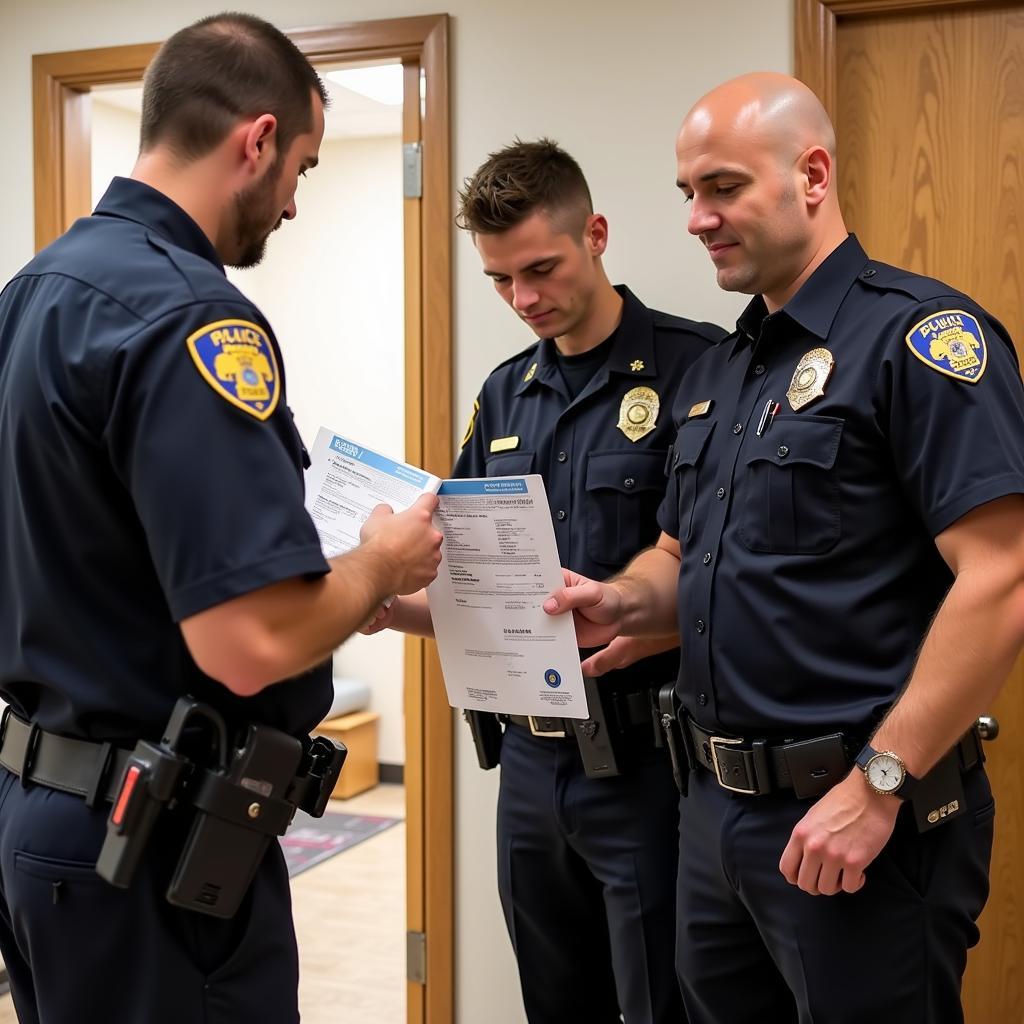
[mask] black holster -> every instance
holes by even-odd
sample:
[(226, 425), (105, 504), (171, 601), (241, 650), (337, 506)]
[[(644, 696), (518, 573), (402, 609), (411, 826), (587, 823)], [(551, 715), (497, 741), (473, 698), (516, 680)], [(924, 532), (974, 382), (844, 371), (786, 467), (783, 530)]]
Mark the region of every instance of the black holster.
[(484, 770), (491, 770), (500, 763), (500, 755), (503, 733), (500, 721), (496, 714), (475, 710), (464, 710), (463, 714), (469, 726), (479, 765)]
[(586, 720), (572, 719), (572, 726), (579, 748), (586, 776), (590, 778), (602, 778), (620, 775), (623, 767), (622, 752), (617, 749), (619, 734), (612, 724), (596, 677), (584, 677), (584, 686), (589, 716)]
[(688, 791), (689, 776), (695, 765), (695, 759), (692, 749), (692, 738), (682, 720), (675, 682), (662, 685), (658, 694), (658, 707), (661, 725), (670, 756), (674, 780), (681, 795), (686, 796)]
[[(229, 749), (226, 726), (218, 711), (189, 698), (179, 699), (159, 745), (140, 740), (128, 761), (107, 824), (107, 834), (96, 865), (99, 875), (118, 887), (129, 887), (159, 813), (174, 806), (194, 807), (193, 821), (166, 894), (169, 903), (221, 918), (234, 916), (273, 836), (284, 834), (298, 806), (315, 816), (321, 816), (347, 754), (344, 746), (321, 736), (305, 742), (264, 724), (248, 724), (240, 746)], [(196, 743), (197, 732), (207, 736), (206, 743)]]

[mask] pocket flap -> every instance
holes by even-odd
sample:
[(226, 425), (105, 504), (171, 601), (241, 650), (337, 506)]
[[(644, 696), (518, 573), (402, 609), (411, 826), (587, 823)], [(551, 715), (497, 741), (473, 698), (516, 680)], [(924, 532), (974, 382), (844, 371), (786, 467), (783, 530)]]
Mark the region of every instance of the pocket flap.
[(674, 444), (673, 469), (685, 466), (690, 467), (697, 465), (712, 431), (715, 423), (695, 422), (693, 423), (684, 423), (678, 432)]
[(586, 490), (609, 489), (627, 493), (645, 490), (664, 490), (665, 480), (663, 469), (667, 451), (663, 449), (623, 450), (589, 453), (586, 478)]
[(782, 467), (794, 464), (811, 465), (821, 469), (831, 469), (834, 465), (841, 439), (844, 424), (843, 420), (830, 417), (806, 417), (793, 416), (775, 418), (770, 429), (763, 437), (754, 439), (751, 444), (752, 451), (746, 458), (747, 465), (764, 460)]

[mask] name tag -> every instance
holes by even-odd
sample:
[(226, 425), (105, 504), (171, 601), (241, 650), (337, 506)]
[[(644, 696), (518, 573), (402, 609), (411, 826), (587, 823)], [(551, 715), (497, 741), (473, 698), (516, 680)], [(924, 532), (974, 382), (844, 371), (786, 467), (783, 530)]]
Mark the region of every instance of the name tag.
[(503, 452), (513, 450), (519, 446), (520, 439), (517, 435), (508, 437), (493, 439), (490, 443), (490, 453)]

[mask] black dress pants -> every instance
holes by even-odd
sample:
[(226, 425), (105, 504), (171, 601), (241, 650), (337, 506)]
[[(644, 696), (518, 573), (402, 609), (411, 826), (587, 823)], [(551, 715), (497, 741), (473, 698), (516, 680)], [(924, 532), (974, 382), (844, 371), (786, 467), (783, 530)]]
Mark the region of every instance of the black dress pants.
[(620, 777), (587, 779), (575, 740), (535, 737), (526, 729), (510, 724), (503, 738), (498, 813), (498, 872), (501, 901), (516, 955), (526, 1012), (530, 1024), (620, 1024), (620, 1010), (626, 1024), (686, 1024), (674, 968), (676, 858), (678, 845), (678, 797), (667, 755), (650, 744), (637, 752), (634, 765)]
[(23, 789), (17, 777), (0, 767), (0, 950), (9, 973), (19, 1024), (233, 1024), (244, 1021), (289, 1024), (298, 1022), (297, 995), (298, 966), (287, 873), (278, 843), (272, 843), (235, 918), (226, 921), (171, 906), (163, 897), (178, 856), (185, 822), (166, 821), (155, 828), (133, 884), (126, 890), (115, 888), (95, 874), (94, 866), (105, 832), (109, 804), (89, 809), (81, 798), (31, 784)]
[(681, 801), (681, 821), (677, 965), (691, 1024), (862, 1024), (866, 1021), (892, 1021), (901, 1024), (961, 1024), (960, 988), (968, 949), (978, 941), (977, 919), (987, 899), (994, 805), (986, 774), (978, 767), (964, 777), (968, 811), (927, 833), (918, 834), (909, 805), (901, 808), (892, 839), (867, 870), (865, 885), (856, 893), (814, 897), (787, 883), (777, 867), (792, 830), (811, 804), (784, 792), (757, 797), (734, 794), (720, 788), (713, 775), (700, 769), (691, 775), (689, 796)]

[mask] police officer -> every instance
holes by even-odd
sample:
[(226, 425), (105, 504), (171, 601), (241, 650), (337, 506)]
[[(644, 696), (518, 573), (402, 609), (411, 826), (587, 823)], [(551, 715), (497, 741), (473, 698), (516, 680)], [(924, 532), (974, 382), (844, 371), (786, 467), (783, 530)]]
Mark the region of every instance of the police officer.
[(683, 655), (678, 690), (693, 769), (681, 811), (678, 965), (691, 1022), (704, 1022), (918, 1020), (961, 1021), (960, 981), (986, 895), (994, 808), (972, 722), (991, 705), (1022, 643), (1024, 573), (1024, 397), (1013, 347), (1000, 323), (949, 285), (873, 261), (845, 227), (836, 194), (834, 131), (820, 103), (802, 83), (777, 74), (752, 74), (727, 82), (701, 99), (685, 118), (677, 145), (679, 186), (690, 206), (689, 229), (708, 249), (721, 288), (753, 295), (734, 333), (686, 374), (674, 405), (673, 476), (659, 514), (662, 537), (610, 586), (577, 579), (548, 602), (552, 613), (574, 608), (582, 644), (679, 625)]
[(433, 498), (398, 516), (381, 507), (368, 519), (361, 548), (327, 563), (303, 503), (302, 446), (286, 404), (281, 352), (266, 318), (224, 276), (223, 266), (258, 263), (271, 230), (295, 216), (296, 179), (315, 165), (323, 130), (324, 88), (309, 63), (283, 34), (257, 18), (234, 13), (206, 18), (170, 37), (149, 67), (145, 82), (140, 156), (131, 179), (116, 178), (97, 207), (15, 276), (0, 296), (0, 608), (0, 692), (10, 705), (0, 743), (0, 947), (22, 1023), (297, 1021), (297, 957), (285, 866), (276, 842), (262, 859), (238, 913), (228, 921), (171, 906), (164, 898), (192, 817), (178, 811), (161, 818), (131, 887), (114, 889), (93, 870), (119, 780), (113, 772), (140, 737), (158, 742), (178, 697), (190, 693), (223, 716), (231, 743), (252, 722), (300, 737), (314, 727), (331, 704), (330, 654), (388, 593), (416, 591), (434, 577), (441, 536), (430, 526)]
[[(496, 291), (541, 340), (499, 365), (486, 380), (474, 407), (454, 473), (455, 477), (542, 474), (562, 564), (592, 574), (610, 576), (656, 537), (655, 512), (665, 490), (665, 459), (672, 432), (667, 414), (682, 373), (724, 333), (718, 328), (647, 309), (627, 288), (611, 286), (601, 265), (609, 234), (606, 219), (593, 211), (589, 190), (578, 164), (552, 141), (519, 142), (492, 155), (464, 185), (458, 223), (470, 232)], [(498, 812), (498, 868), (501, 902), (517, 958), (526, 1013), (532, 1024), (584, 1020), (591, 1024), (645, 1024), (677, 1024), (683, 1017), (673, 965), (675, 850), (678, 825), (675, 789), (665, 752), (655, 749), (652, 692), (676, 675), (678, 640), (670, 623), (667, 640), (617, 642), (606, 656), (611, 670), (599, 682), (607, 728), (614, 729), (619, 776), (588, 778), (571, 721), (510, 716), (500, 741), (501, 773)], [(384, 622), (408, 630), (429, 633), (429, 615), (422, 597), (398, 601)]]

